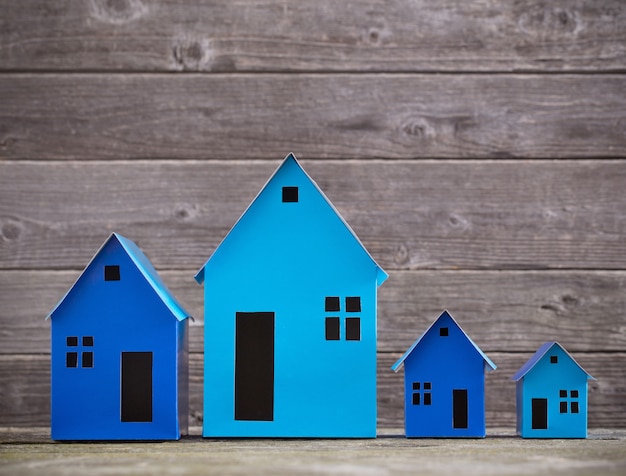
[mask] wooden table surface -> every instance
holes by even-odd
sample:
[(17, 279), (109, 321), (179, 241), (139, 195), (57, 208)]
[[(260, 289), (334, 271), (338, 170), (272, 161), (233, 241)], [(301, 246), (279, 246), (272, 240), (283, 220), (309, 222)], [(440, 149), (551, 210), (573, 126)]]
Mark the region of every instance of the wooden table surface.
[(626, 475), (626, 430), (591, 430), (587, 440), (525, 440), (517, 437), (509, 430), (491, 430), (486, 439), (405, 439), (401, 430), (385, 430), (375, 439), (342, 440), (316, 439), (202, 439), (199, 428), (194, 428), (190, 435), (177, 442), (119, 442), (63, 443), (50, 441), (48, 428), (0, 428), (0, 474), (15, 476), (23, 474), (67, 475), (152, 474), (339, 474), (379, 475), (400, 473), (493, 475), (526, 474), (607, 474)]

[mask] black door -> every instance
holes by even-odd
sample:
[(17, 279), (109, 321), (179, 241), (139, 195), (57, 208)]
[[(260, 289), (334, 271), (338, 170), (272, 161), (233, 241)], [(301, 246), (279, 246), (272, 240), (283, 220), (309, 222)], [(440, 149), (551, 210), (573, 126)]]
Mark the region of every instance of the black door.
[(273, 421), (274, 399), (274, 313), (268, 312), (249, 313), (237, 312), (236, 318), (235, 381), (235, 420)]
[(453, 390), (453, 428), (458, 429), (468, 429), (468, 394), (466, 389), (460, 389), (458, 390)]
[(547, 413), (547, 399), (543, 398), (533, 398), (532, 401), (532, 429), (548, 429), (547, 420), (548, 420)]
[(121, 375), (121, 422), (152, 422), (152, 366), (153, 356), (152, 352), (122, 352)]

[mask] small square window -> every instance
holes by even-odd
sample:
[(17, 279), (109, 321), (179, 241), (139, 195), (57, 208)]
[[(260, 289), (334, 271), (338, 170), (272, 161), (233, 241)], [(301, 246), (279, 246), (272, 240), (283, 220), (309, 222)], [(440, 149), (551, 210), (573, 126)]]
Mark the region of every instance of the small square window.
[(326, 340), (340, 340), (340, 321), (339, 317), (327, 317), (325, 323), (325, 332)]
[(431, 405), (431, 393), (424, 393), (424, 405)]
[(447, 337), (449, 335), (449, 331), (448, 327), (441, 327), (439, 331), (440, 331), (440, 336)]
[(567, 413), (567, 402), (560, 402), (560, 413)]
[(360, 341), (360, 317), (355, 317), (353, 318), (346, 318), (346, 340), (356, 341)]
[(567, 391), (565, 390), (560, 390), (559, 393), (560, 398), (566, 398), (567, 396)]
[(82, 367), (85, 368), (92, 368), (93, 366), (93, 352), (83, 352), (82, 355)]
[(285, 203), (294, 202), (298, 202), (299, 200), (298, 187), (291, 186), (287, 186), (282, 188), (282, 201)]
[(570, 397), (573, 398), (577, 398), (579, 397), (579, 393), (578, 390), (571, 390), (570, 393)]
[(557, 364), (558, 362), (558, 356), (550, 356), (550, 363), (553, 364)]
[(420, 393), (414, 393), (412, 397), (412, 401), (413, 405), (420, 405), (421, 396)]
[(90, 347), (94, 345), (93, 336), (84, 336), (82, 340), (82, 345)]
[(420, 390), (420, 382), (414, 382), (412, 385), (413, 390)]
[(66, 338), (66, 342), (67, 346), (78, 346), (78, 337), (74, 336), (72, 336)]
[(424, 390), (431, 390), (431, 382), (425, 382), (424, 385)]
[(346, 297), (346, 312), (361, 312), (361, 302), (360, 297)]
[(339, 297), (333, 296), (329, 297), (325, 297), (325, 311), (330, 312), (336, 312), (340, 311), (340, 301)]
[(77, 367), (78, 356), (78, 352), (67, 352), (66, 355), (66, 367), (70, 368), (74, 368)]
[(107, 265), (104, 269), (104, 277), (105, 281), (119, 281), (120, 279), (120, 269), (119, 265)]
[(577, 402), (571, 402), (571, 413), (575, 414), (579, 413), (579, 403)]

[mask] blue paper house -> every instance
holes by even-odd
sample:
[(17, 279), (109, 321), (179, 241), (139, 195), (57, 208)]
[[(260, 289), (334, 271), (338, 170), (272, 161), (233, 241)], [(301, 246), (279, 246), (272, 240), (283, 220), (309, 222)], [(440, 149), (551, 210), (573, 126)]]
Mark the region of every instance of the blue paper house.
[(133, 242), (114, 232), (106, 241), (68, 292), (48, 316), (51, 320), (51, 437), (56, 440), (156, 440), (177, 439), (188, 431), (188, 357), (187, 344), (188, 314), (168, 290), (147, 258)]
[(517, 433), (524, 438), (587, 438), (588, 391), (588, 380), (596, 380), (584, 370), (558, 342), (546, 342), (537, 351), (520, 369), (512, 378), (516, 383)]
[(468, 336), (448, 312), (444, 311), (434, 323), (417, 339), (400, 359), (391, 367), (396, 373), (404, 364), (405, 400), (405, 433), (407, 437), (485, 437), (485, 372), (497, 369), (495, 365)]
[(315, 183), (290, 153), (195, 277), (199, 284), (204, 284), (205, 312), (204, 412), (203, 435), (225, 437), (376, 437), (376, 322), (377, 288), (388, 278)]

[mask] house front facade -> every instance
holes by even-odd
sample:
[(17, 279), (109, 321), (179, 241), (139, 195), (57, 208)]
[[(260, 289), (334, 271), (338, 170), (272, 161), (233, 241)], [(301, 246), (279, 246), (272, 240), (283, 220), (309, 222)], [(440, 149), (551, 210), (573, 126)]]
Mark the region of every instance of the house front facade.
[(196, 280), (204, 285), (205, 327), (204, 436), (267, 437), (376, 437), (376, 336), (377, 288), (388, 277), (371, 257), (350, 228), (293, 156), (289, 154), (197, 275)]
[(169, 292), (146, 257), (133, 242), (114, 233), (104, 244), (66, 295), (49, 315), (51, 323), (51, 437), (56, 440), (154, 440), (177, 439), (187, 432), (188, 394), (187, 313)]

